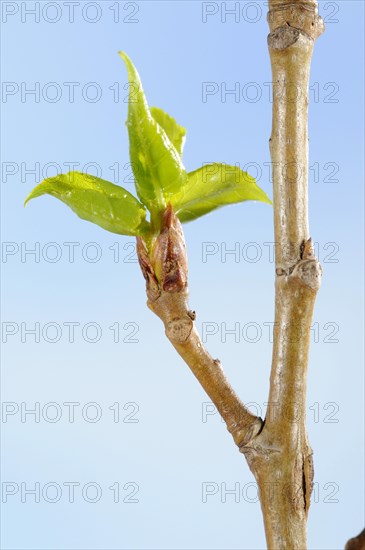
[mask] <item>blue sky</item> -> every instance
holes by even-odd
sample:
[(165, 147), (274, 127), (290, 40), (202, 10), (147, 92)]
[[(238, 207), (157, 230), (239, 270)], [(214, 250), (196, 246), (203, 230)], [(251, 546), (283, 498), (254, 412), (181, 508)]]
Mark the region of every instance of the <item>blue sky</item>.
[[(125, 49), (138, 67), (149, 103), (163, 108), (188, 129), (183, 162), (190, 171), (210, 161), (237, 163), (257, 177), (259, 185), (271, 196), (269, 145), (271, 121), (271, 76), (267, 45), (266, 5), (260, 2), (238, 2), (239, 11), (229, 14), (235, 2), (82, 2), (2, 2), (2, 175), (2, 220), (3, 436), (2, 480), (7, 502), (3, 504), (2, 547), (9, 549), (261, 549), (265, 546), (261, 515), (251, 474), (197, 382), (163, 336), (162, 324), (145, 307), (144, 283), (135, 259), (133, 239), (111, 234), (80, 220), (56, 200), (46, 196), (22, 208), (23, 199), (41, 178), (74, 165), (132, 189), (126, 127), (126, 70), (116, 51)], [(350, 1), (319, 4), (328, 29), (316, 42), (311, 74), (309, 118), (310, 142), (310, 229), (325, 272), (314, 314), (308, 384), (308, 428), (315, 461), (315, 490), (308, 526), (309, 549), (342, 549), (346, 540), (362, 529), (363, 507), (363, 429), (363, 114), (363, 3)], [(252, 202), (225, 208), (184, 227), (189, 257), (191, 306), (198, 312), (197, 324), (213, 357), (219, 357), (229, 378), (246, 403), (265, 415), (271, 355), (271, 331), (273, 319), (273, 220), (270, 206)]]

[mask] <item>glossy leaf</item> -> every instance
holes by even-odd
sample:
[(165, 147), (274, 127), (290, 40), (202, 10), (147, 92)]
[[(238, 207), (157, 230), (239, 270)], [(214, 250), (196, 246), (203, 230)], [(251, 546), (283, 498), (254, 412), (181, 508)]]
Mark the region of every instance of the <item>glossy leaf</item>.
[(111, 232), (126, 235), (140, 235), (148, 228), (148, 224), (145, 220), (146, 214), (144, 206), (132, 195), (121, 187), (97, 177), (76, 172), (68, 173), (46, 179), (32, 190), (26, 199), (25, 204), (30, 200), (45, 194), (52, 195), (66, 204), (81, 218), (94, 223)]
[(181, 158), (186, 137), (186, 129), (178, 124), (175, 119), (161, 109), (156, 107), (151, 107), (150, 111), (153, 117), (157, 122), (165, 131), (170, 141), (180, 156)]
[(208, 164), (188, 174), (188, 182), (184, 189), (171, 200), (172, 204), (177, 215), (182, 222), (187, 222), (193, 220), (206, 214), (217, 208), (227, 205), (242, 202), (248, 200), (254, 200), (272, 204), (264, 191), (257, 186), (255, 179), (235, 166), (231, 166), (223, 164), (216, 163), (214, 164)]
[(151, 212), (162, 211), (173, 195), (179, 191), (187, 180), (187, 175), (178, 153), (164, 130), (151, 114), (144, 93), (138, 73), (128, 56), (124, 52), (119, 52), (127, 67), (129, 83), (128, 119), (127, 123), (130, 145), (130, 157), (135, 177), (137, 194), (142, 202), (148, 207)]

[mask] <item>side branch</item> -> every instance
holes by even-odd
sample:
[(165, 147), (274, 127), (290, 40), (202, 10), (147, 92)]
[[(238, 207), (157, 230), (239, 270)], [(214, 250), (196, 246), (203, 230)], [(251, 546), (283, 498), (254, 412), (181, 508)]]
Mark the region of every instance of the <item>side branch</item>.
[(149, 251), (141, 239), (137, 239), (137, 249), (140, 265), (146, 281), (147, 305), (164, 323), (166, 336), (189, 367), (222, 416), (237, 446), (241, 448), (248, 444), (261, 430), (263, 425), (262, 419), (249, 412), (226, 379), (219, 360), (212, 358), (203, 345), (194, 322), (196, 314), (188, 308), (188, 291), (187, 264), (184, 239), (180, 222), (175, 215), (170, 205), (165, 212), (161, 230), (156, 238)]
[(244, 446), (258, 434), (262, 427), (263, 422), (260, 418), (251, 414), (241, 401), (227, 380), (218, 359), (213, 359), (204, 347), (202, 343), (194, 322), (195, 312), (189, 311), (187, 301), (187, 292), (180, 294), (169, 293), (162, 291), (160, 297), (154, 302), (148, 302), (148, 306), (164, 322), (166, 335), (176, 350), (190, 368), (193, 373), (218, 410), (225, 422), (229, 431), (238, 447)]

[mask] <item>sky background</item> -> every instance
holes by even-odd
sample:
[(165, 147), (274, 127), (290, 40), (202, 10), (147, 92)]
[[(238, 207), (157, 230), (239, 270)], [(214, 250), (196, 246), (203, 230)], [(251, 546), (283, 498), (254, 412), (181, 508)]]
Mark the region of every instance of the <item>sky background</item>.
[[(139, 70), (149, 103), (163, 108), (188, 130), (183, 162), (190, 171), (210, 161), (238, 164), (249, 171), (272, 197), (268, 145), (271, 123), (271, 75), (267, 45), (266, 4), (259, 2), (236, 2), (239, 12), (228, 14), (235, 2), (79, 2), (1, 2), (2, 16), (2, 234), (2, 548), (9, 550), (154, 549), (264, 549), (265, 543), (261, 514), (253, 477), (202, 389), (165, 339), (161, 323), (145, 306), (144, 282), (136, 262), (133, 238), (116, 236), (83, 221), (52, 197), (43, 197), (23, 208), (23, 200), (39, 180), (75, 166), (133, 190), (126, 127), (126, 70), (116, 51), (125, 49)], [(324, 272), (313, 321), (308, 382), (308, 429), (315, 460), (315, 487), (308, 523), (308, 549), (338, 550), (363, 527), (363, 149), (364, 145), (363, 2), (320, 2), (327, 32), (316, 42), (311, 74), (309, 119), (310, 141), (310, 229)], [(272, 207), (250, 202), (221, 210), (184, 227), (189, 258), (190, 304), (197, 312), (197, 324), (212, 356), (219, 357), (233, 386), (254, 412), (265, 415), (271, 357), (274, 289)]]

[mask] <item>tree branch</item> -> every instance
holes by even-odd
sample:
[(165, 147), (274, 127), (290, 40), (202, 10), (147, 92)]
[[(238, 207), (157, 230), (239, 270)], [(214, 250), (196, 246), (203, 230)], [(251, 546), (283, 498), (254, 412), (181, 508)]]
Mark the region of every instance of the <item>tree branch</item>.
[(166, 335), (176, 350), (189, 367), (218, 410), (225, 422), (228, 430), (232, 435), (236, 444), (240, 447), (246, 445), (261, 429), (263, 423), (261, 419), (251, 414), (238, 397), (225, 377), (220, 361), (212, 358), (203, 345), (194, 323), (195, 312), (189, 311), (187, 300), (187, 292), (179, 293), (170, 293), (162, 291), (160, 296), (155, 302), (147, 302), (150, 309), (164, 322)]
[(355, 537), (350, 539), (347, 543), (345, 547), (345, 550), (365, 550), (365, 528), (359, 535)]
[(217, 407), (236, 443), (245, 456), (258, 483), (268, 548), (274, 550), (306, 550), (306, 523), (313, 481), (312, 452), (307, 439), (305, 422), (306, 382), (310, 333), (314, 304), (321, 277), (321, 268), (313, 252), (308, 225), (308, 130), (307, 126), (309, 73), (314, 41), (324, 28), (314, 0), (269, 0), (269, 18), (270, 32), (268, 39), (274, 85), (273, 124), (270, 145), (273, 168), (274, 190), (274, 223), (276, 247), (275, 322), (273, 354), (268, 411), (265, 422), (251, 414), (237, 396), (225, 378), (219, 362), (213, 359), (204, 348), (194, 325), (195, 313), (190, 311), (187, 302), (187, 264), (182, 229), (170, 206), (166, 210), (158, 231), (150, 244), (137, 239), (137, 248), (140, 265), (146, 280), (148, 307), (163, 320), (167, 337), (187, 364)]
[(225, 422), (229, 431), (238, 447), (244, 446), (262, 430), (263, 420), (250, 413), (234, 391), (225, 376), (219, 360), (212, 358), (203, 345), (194, 322), (196, 314), (188, 308), (188, 289), (187, 264), (184, 239), (181, 225), (170, 205), (166, 210), (159, 234), (149, 252), (142, 239), (137, 239), (137, 249), (140, 265), (146, 281), (147, 305), (164, 323), (166, 335), (174, 347), (189, 367), (218, 410)]
[(273, 355), (268, 409), (263, 430), (243, 451), (258, 482), (268, 547), (272, 549), (302, 550), (306, 548), (306, 523), (313, 481), (312, 452), (307, 439), (305, 414), (306, 402), (306, 384), (310, 333), (314, 304), (321, 278), (321, 268), (313, 253), (308, 224), (308, 95), (310, 64), (315, 40), (324, 29), (323, 23), (317, 12), (317, 3), (312, 0), (298, 1), (270, 0), (268, 19), (271, 31), (268, 38), (274, 90), (272, 134), (270, 141), (271, 156), (273, 165), (274, 223), (276, 250), (275, 315)]

